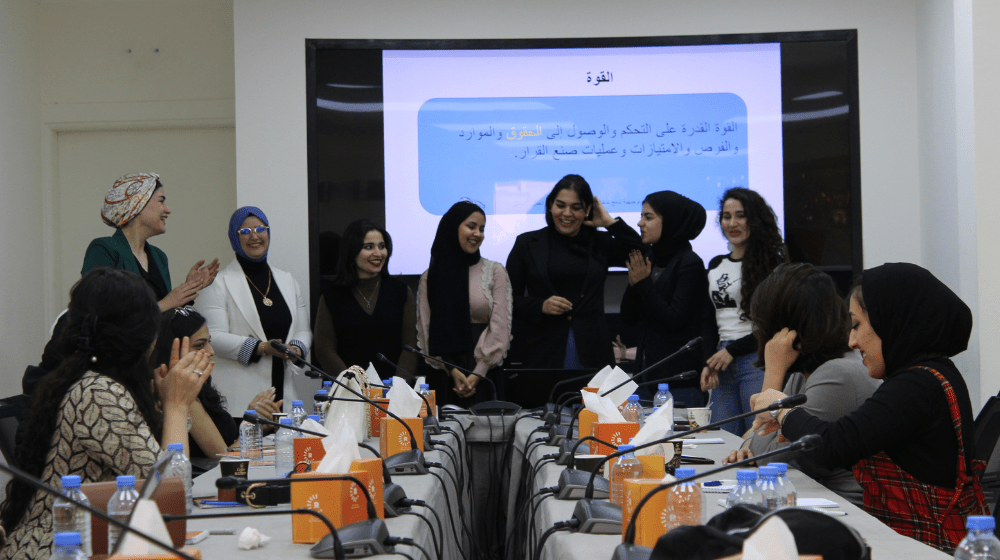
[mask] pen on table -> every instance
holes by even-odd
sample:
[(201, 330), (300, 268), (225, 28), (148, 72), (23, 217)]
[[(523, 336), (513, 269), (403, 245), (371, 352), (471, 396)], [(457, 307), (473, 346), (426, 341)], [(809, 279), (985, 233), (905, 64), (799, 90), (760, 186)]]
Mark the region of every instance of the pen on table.
[(238, 531), (235, 529), (212, 529), (208, 531), (210, 535), (235, 535)]

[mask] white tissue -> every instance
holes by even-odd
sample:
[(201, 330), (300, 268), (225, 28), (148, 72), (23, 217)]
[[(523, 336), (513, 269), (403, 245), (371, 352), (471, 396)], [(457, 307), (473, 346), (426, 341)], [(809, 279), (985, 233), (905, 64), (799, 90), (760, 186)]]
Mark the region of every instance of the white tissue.
[[(626, 402), (629, 396), (633, 394), (638, 387), (634, 381), (629, 381), (606, 396), (614, 405), (618, 406)], [(620, 384), (628, 379), (629, 375), (615, 365), (612, 371), (602, 383), (597, 393), (602, 395), (607, 392), (612, 388)]]
[(610, 399), (588, 391), (582, 391), (584, 404), (587, 410), (596, 414), (600, 423), (621, 423), (626, 422), (624, 418)]
[(389, 400), (388, 411), (396, 415), (401, 418), (414, 418), (418, 416), (423, 401), (420, 397), (402, 378), (394, 377), (392, 387), (387, 394)]
[[(132, 515), (129, 520), (130, 525), (134, 528), (147, 534), (165, 543), (171, 543), (171, 537), (155, 502), (148, 499), (141, 499), (134, 505)], [(145, 540), (130, 532), (125, 532), (117, 554), (125, 556), (133, 556), (153, 554), (170, 554), (170, 551), (164, 549)]]
[(744, 542), (742, 556), (743, 560), (798, 560), (799, 556), (794, 537), (786, 524), (778, 516), (772, 516), (749, 537)]
[(333, 430), (322, 441), (325, 452), (324, 457), (314, 472), (326, 474), (341, 474), (348, 473), (353, 462), (360, 459), (356, 436), (353, 429), (345, 417), (341, 415), (333, 426)]
[[(631, 443), (637, 446), (672, 435), (673, 418), (672, 405), (670, 406), (662, 406), (646, 418), (645, 424), (632, 439)], [(661, 449), (656, 445), (636, 451), (636, 455), (646, 455), (655, 453)], [(668, 443), (663, 446), (672, 448), (672, 445)], [(669, 453), (672, 457), (672, 451), (664, 453)], [(671, 458), (665, 456), (665, 460)]]
[(312, 419), (306, 418), (302, 423), (300, 427), (303, 429), (320, 433), (328, 436), (331, 432), (324, 425)]
[(242, 550), (250, 550), (263, 547), (265, 545), (273, 538), (262, 534), (257, 530), (251, 527), (246, 527), (240, 534), (238, 538), (238, 547)]
[(370, 362), (368, 367), (366, 371), (366, 376), (369, 384), (382, 385), (382, 381), (378, 374), (376, 369), (371, 362)]
[(605, 366), (593, 376), (586, 386), (589, 388), (593, 388), (595, 389), (600, 387), (602, 382), (611, 374), (612, 370), (611, 366)]

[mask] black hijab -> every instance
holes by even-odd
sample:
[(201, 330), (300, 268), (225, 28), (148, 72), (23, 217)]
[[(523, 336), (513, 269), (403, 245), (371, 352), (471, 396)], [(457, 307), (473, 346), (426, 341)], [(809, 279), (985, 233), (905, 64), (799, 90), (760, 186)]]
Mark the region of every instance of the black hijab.
[(475, 212), (486, 214), (479, 206), (470, 202), (460, 201), (452, 206), (441, 218), (431, 249), (431, 257), (427, 280), (428, 299), (430, 310), (429, 333), (429, 354), (436, 356), (467, 351), (470, 324), (469, 267), (479, 262), (481, 256), (478, 250), (472, 254), (466, 253), (459, 244), (458, 234), (460, 225)]
[(863, 272), (861, 281), (862, 297), (872, 328), (881, 339), (887, 377), (920, 363), (940, 358), (949, 358), (967, 349), (973, 323), (972, 311), (953, 291), (924, 268), (908, 263), (888, 263)]
[(673, 256), (684, 250), (691, 250), (690, 240), (695, 239), (702, 231), (706, 224), (706, 211), (702, 205), (673, 191), (660, 191), (649, 194), (644, 200), (655, 212), (661, 216), (662, 229), (660, 238), (652, 247), (653, 264), (660, 267), (665, 266)]

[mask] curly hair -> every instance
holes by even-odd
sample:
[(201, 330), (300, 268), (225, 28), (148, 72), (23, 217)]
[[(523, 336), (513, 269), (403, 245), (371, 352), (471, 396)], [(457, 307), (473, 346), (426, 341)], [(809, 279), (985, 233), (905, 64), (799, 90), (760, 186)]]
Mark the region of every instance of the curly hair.
[[(43, 473), (64, 398), (72, 387), (89, 371), (109, 377), (126, 388), (135, 402), (141, 415), (159, 442), (162, 430), (162, 414), (147, 356), (157, 335), (160, 312), (154, 294), (145, 281), (135, 274), (103, 267), (89, 270), (71, 289), (67, 324), (61, 339), (67, 355), (58, 367), (40, 380), (31, 402), (30, 415), (25, 424), (22, 440), (33, 444), (17, 446), (14, 462), (18, 468), (30, 473)], [(0, 506), (0, 523), (9, 534), (25, 513), (35, 489), (26, 483), (13, 478), (7, 485), (6, 498)]]
[(777, 224), (777, 219), (773, 210), (759, 193), (746, 188), (737, 187), (726, 190), (719, 202), (719, 224), (721, 229), (722, 209), (727, 200), (733, 199), (741, 203), (747, 220), (749, 239), (742, 259), (741, 272), (741, 315), (749, 316), (752, 297), (757, 286), (780, 264), (789, 262), (788, 253)]
[[(179, 307), (162, 312), (158, 338), (150, 359), (150, 366), (155, 370), (160, 364), (169, 364), (173, 341), (185, 337), (191, 337), (206, 324), (206, 319), (192, 307)], [(214, 411), (226, 411), (226, 400), (214, 385), (210, 376), (202, 386), (197, 398), (205, 409), (211, 416)]]
[(808, 263), (781, 264), (759, 285), (753, 295), (751, 307), (751, 316), (753, 331), (758, 343), (758, 367), (764, 367), (765, 345), (777, 333), (785, 328), (796, 331), (796, 348), (800, 353), (799, 357), (789, 370), (809, 374), (825, 362), (842, 357), (848, 350), (848, 336), (851, 323), (847, 305), (840, 295), (831, 277)]

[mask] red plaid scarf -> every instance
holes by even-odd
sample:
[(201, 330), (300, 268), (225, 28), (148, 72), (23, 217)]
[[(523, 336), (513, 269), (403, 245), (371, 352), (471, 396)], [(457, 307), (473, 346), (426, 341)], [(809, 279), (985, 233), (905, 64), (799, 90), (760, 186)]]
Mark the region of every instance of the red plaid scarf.
[(966, 534), (964, 523), (968, 515), (990, 515), (979, 481), (979, 474), (986, 466), (983, 461), (973, 459), (971, 473), (967, 472), (962, 434), (961, 415), (956, 396), (949, 382), (938, 372), (929, 368), (922, 368), (934, 374), (944, 389), (958, 443), (957, 478), (954, 489), (933, 486), (919, 481), (901, 469), (883, 451), (856, 464), (853, 469), (855, 477), (864, 490), (864, 509), (898, 532), (950, 553)]

